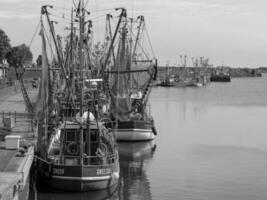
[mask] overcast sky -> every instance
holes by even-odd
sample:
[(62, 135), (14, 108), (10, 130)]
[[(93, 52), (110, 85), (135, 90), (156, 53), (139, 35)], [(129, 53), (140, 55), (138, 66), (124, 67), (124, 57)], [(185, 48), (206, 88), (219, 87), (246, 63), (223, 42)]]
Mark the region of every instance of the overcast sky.
[[(169, 61), (170, 65), (178, 65), (180, 54), (186, 54), (191, 62), (191, 57), (198, 57), (203, 56), (210, 59), (211, 63), (215, 65), (229, 65), (233, 67), (252, 67), (267, 66), (267, 0), (88, 0), (88, 9), (99, 10), (121, 6), (128, 8), (128, 14), (136, 16), (144, 15), (154, 51), (161, 65), (165, 65)], [(53, 4), (61, 8), (61, 16), (63, 11), (70, 8), (73, 0), (0, 0), (0, 27), (4, 30), (11, 40), (11, 45), (17, 45), (23, 43), (29, 45), (40, 19), (40, 6), (46, 4)], [(40, 38), (36, 37), (31, 46), (33, 52), (35, 57), (40, 53)]]

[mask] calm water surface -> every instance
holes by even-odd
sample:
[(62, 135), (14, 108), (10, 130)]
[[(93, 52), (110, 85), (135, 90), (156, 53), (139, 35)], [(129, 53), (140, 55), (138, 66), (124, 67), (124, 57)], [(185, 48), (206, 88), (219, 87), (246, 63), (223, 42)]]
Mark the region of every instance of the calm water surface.
[(153, 88), (151, 95), (151, 111), (155, 119), (158, 135), (155, 141), (138, 143), (119, 143), (121, 173), (121, 177), (118, 187), (99, 192), (75, 194), (41, 191), (36, 192), (32, 191), (31, 199), (41, 200), (46, 199), (92, 199), (151, 200), (177, 199), (202, 200), (267, 200), (267, 74), (261, 78), (249, 78), (233, 79), (231, 83), (212, 83), (206, 87), (200, 88)]

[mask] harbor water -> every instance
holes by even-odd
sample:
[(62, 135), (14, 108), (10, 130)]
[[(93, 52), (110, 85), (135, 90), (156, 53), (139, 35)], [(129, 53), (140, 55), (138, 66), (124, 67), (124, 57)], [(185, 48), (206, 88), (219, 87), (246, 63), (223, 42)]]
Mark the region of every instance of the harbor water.
[(47, 188), (31, 189), (30, 194), (30, 200), (75, 199), (110, 199), (133, 200), (169, 200), (173, 199), (190, 200), (206, 200), (210, 199), (223, 200), (267, 200), (267, 194), (267, 74), (260, 78), (240, 78), (234, 79), (229, 83), (212, 83), (204, 87), (167, 88), (157, 87), (153, 88), (150, 98), (151, 112), (154, 117), (158, 134), (154, 142), (124, 143), (119, 143), (121, 176), (118, 186), (108, 190), (86, 193), (70, 193), (54, 191)]

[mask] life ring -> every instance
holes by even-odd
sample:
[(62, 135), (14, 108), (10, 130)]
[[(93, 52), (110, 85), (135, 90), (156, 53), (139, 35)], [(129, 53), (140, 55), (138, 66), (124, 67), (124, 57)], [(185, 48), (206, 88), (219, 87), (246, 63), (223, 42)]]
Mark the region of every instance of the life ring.
[(67, 147), (67, 153), (71, 155), (77, 155), (79, 150), (78, 145), (74, 142), (72, 142), (68, 144)]
[(100, 157), (107, 157), (108, 153), (108, 152), (106, 144), (102, 143), (100, 143), (99, 147), (97, 149), (96, 154)]
[(102, 164), (106, 164), (107, 162), (108, 152), (107, 147), (104, 143), (100, 143), (99, 147), (97, 148), (96, 153), (97, 157), (101, 160)]

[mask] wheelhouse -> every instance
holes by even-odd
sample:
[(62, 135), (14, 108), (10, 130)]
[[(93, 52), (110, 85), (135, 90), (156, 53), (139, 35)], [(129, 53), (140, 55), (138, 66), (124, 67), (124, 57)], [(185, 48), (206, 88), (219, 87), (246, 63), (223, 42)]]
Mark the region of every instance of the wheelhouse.
[[(56, 130), (55, 133), (51, 139), (48, 151), (50, 161), (56, 164), (61, 165), (96, 165), (111, 164), (115, 162), (116, 155), (115, 154), (115, 142), (113, 138), (113, 134), (106, 129), (101, 123), (96, 124), (85, 125), (81, 126), (78, 124), (67, 122), (63, 124), (60, 129)], [(80, 135), (83, 134), (83, 137)]]

